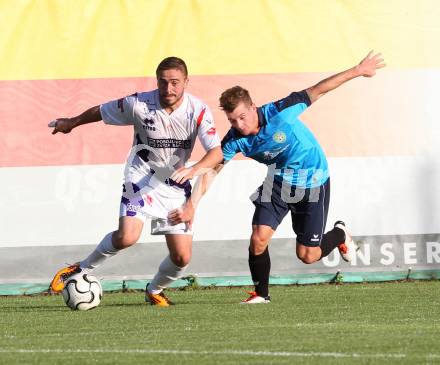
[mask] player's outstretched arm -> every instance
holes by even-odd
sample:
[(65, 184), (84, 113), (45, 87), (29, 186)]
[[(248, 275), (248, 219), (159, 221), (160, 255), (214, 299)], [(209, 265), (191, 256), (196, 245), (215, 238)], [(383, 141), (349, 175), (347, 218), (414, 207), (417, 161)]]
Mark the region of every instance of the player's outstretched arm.
[(60, 118), (53, 121), (48, 124), (49, 127), (54, 128), (51, 134), (55, 134), (59, 132), (66, 134), (66, 133), (70, 133), (72, 129), (81, 125), (99, 121), (102, 120), (100, 109), (100, 106), (94, 106), (81, 114), (75, 117), (71, 118)]
[(373, 54), (371, 50), (366, 57), (360, 61), (360, 63), (349, 69), (331, 76), (321, 81), (315, 85), (305, 90), (306, 91), (312, 103), (328, 92), (338, 87), (344, 83), (352, 79), (360, 76), (367, 77), (371, 77), (376, 74), (376, 70), (385, 67), (384, 59), (382, 57), (380, 53)]

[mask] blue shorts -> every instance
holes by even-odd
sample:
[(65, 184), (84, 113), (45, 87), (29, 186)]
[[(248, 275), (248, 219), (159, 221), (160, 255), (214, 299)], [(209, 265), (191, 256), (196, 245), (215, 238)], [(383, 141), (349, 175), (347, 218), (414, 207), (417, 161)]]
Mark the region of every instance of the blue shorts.
[(271, 192), (269, 188), (264, 184), (259, 187), (257, 191), (251, 198), (255, 206), (255, 210), (252, 222), (253, 225), (266, 225), (275, 230), (290, 210), (292, 221), (292, 227), (297, 237), (297, 243), (307, 246), (314, 247), (319, 246), (323, 235), (327, 219), (330, 196), (330, 178), (324, 184), (318, 187), (305, 189), (287, 185), (283, 189), (281, 182), (274, 180)]

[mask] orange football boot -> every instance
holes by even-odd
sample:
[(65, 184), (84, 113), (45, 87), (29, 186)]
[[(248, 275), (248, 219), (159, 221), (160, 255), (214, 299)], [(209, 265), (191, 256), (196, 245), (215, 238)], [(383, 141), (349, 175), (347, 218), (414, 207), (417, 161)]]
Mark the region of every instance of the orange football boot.
[(80, 269), (79, 263), (75, 263), (75, 264), (65, 267), (59, 270), (55, 275), (50, 284), (49, 290), (53, 292), (57, 293), (61, 292), (64, 288), (64, 283), (68, 278), (77, 273), (81, 273), (81, 267)]
[(162, 307), (167, 307), (174, 304), (164, 293), (163, 291), (158, 294), (153, 294), (148, 291), (148, 284), (145, 291), (145, 301), (150, 303), (152, 305), (156, 305)]

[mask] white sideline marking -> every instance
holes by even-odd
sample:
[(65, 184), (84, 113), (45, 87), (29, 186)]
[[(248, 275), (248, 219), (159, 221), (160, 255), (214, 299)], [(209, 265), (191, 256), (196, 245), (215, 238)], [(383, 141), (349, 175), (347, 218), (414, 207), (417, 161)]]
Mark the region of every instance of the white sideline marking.
[[(378, 353), (374, 354), (327, 352), (281, 352), (259, 351), (204, 351), (182, 350), (128, 349), (10, 349), (0, 348), (0, 353), (113, 353), (136, 354), (149, 354), (153, 353), (185, 355), (227, 355), (250, 356), (262, 356), (285, 357), (320, 357), (343, 358), (404, 358), (408, 355), (400, 353)], [(425, 358), (440, 358), (440, 354), (428, 354), (422, 357)]]

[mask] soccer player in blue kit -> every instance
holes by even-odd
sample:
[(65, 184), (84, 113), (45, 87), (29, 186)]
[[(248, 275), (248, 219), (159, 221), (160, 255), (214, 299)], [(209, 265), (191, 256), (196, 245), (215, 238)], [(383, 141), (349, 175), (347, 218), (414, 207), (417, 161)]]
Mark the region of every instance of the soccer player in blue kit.
[(222, 146), (225, 164), (240, 152), (244, 155), (268, 166), (268, 173), (264, 182), (251, 197), (255, 207), (252, 223), (252, 232), (249, 249), (249, 265), (255, 291), (249, 293), (250, 297), (240, 303), (247, 304), (266, 303), (270, 302), (269, 289), (269, 277), (271, 264), (268, 248), (269, 241), (280, 223), (290, 210), (292, 220), (292, 227), (296, 235), (296, 255), (303, 263), (310, 264), (326, 257), (337, 247), (344, 261), (351, 261), (357, 249), (343, 222), (337, 220), (332, 230), (324, 234), (330, 198), (330, 180), (328, 166), (324, 152), (311, 132), (298, 118), (304, 110), (326, 93), (357, 77), (371, 77), (375, 75), (376, 70), (385, 66), (380, 54), (370, 52), (359, 64), (347, 70), (329, 77), (302, 91), (294, 92), (280, 100), (256, 108), (247, 90), (237, 85), (223, 92), (220, 98), (220, 107), (225, 113), (232, 127), (222, 141)]

